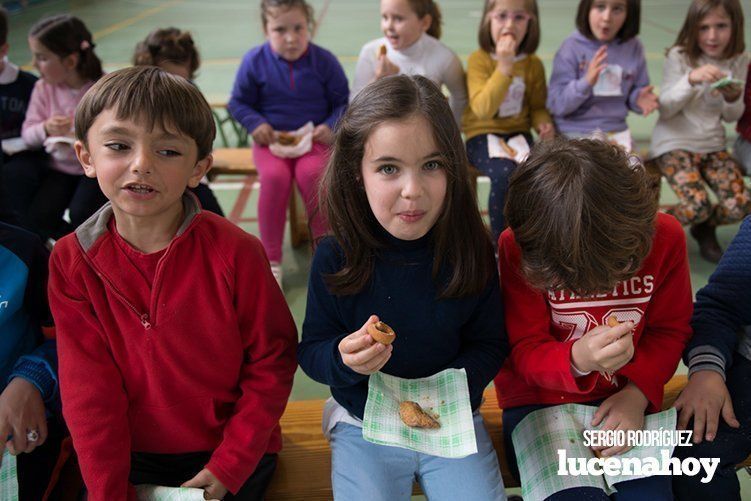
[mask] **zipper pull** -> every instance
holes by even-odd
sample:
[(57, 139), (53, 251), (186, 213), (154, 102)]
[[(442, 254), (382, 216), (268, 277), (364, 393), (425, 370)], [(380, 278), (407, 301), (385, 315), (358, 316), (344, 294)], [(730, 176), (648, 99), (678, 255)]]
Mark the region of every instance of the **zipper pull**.
[(147, 314), (142, 314), (140, 318), (142, 324), (145, 329), (148, 330), (152, 327), (149, 321), (149, 315)]

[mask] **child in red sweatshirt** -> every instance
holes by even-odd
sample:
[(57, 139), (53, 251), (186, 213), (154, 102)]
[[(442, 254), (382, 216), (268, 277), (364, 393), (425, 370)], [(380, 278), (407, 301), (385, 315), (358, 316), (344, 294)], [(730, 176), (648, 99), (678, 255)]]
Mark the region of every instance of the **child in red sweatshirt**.
[(291, 390), (296, 364), (296, 327), (259, 241), (225, 219), (203, 210), (185, 187), (195, 187), (211, 165), (211, 148), (215, 131), (210, 108), (198, 90), (187, 81), (152, 67), (135, 67), (107, 74), (84, 96), (76, 112), (76, 153), (88, 177), (96, 177), (109, 202), (73, 233), (57, 242), (51, 259), (50, 300), (58, 331), (61, 390), (65, 417), (73, 438), (90, 501), (112, 501), (136, 498), (132, 483), (204, 488), (206, 499), (260, 499), (271, 477), (281, 443), (279, 421)]
[[(692, 297), (684, 231), (674, 217), (657, 213), (657, 200), (650, 193), (645, 171), (616, 146), (593, 140), (557, 141), (539, 144), (511, 179), (506, 210), (509, 227), (499, 239), (499, 265), (511, 355), (494, 381), (503, 415), (503, 424), (510, 464), (516, 465), (511, 438), (512, 430), (526, 415), (539, 408), (568, 403), (580, 403), (598, 406), (591, 426), (603, 423), (603, 429), (624, 430), (642, 429), (645, 414), (661, 409), (664, 385), (672, 376), (691, 333)], [(650, 477), (616, 484), (620, 499), (672, 499), (669, 477)], [(608, 499), (603, 490), (585, 487), (557, 492), (554, 499)], [(606, 456), (624, 452), (625, 448), (615, 447), (601, 451)]]

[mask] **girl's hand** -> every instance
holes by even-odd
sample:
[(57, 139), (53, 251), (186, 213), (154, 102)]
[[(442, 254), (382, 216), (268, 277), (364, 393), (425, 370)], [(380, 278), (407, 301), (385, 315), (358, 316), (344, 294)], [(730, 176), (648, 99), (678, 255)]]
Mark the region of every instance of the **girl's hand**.
[(706, 83), (712, 83), (725, 77), (727, 74), (714, 65), (710, 64), (706, 64), (691, 71), (688, 76), (689, 82), (692, 86), (703, 82)]
[(395, 75), (399, 74), (400, 70), (398, 66), (391, 62), (387, 55), (383, 54), (378, 56), (376, 65), (375, 80), (378, 80), (387, 76)]
[(272, 127), (267, 123), (263, 123), (252, 131), (251, 135), (253, 139), (254, 143), (258, 144), (262, 146), (266, 146), (270, 144), (274, 141), (274, 131)]
[(211, 500), (222, 500), (229, 490), (207, 469), (205, 468), (198, 473), (198, 474), (188, 481), (182, 484), (181, 487), (189, 487), (203, 489), (204, 491), (204, 499)]
[(659, 107), (659, 103), (657, 95), (653, 93), (653, 85), (649, 85), (642, 88), (637, 95), (636, 103), (642, 111), (643, 116), (647, 116)]
[(357, 331), (343, 338), (339, 344), (338, 348), (343, 362), (354, 371), (363, 375), (369, 375), (379, 371), (389, 361), (393, 348), (391, 344), (387, 346), (377, 342), (367, 333), (367, 326), (380, 321), (376, 315), (371, 315), (364, 325)]
[(634, 355), (633, 336), (632, 331), (635, 323), (628, 321), (613, 327), (606, 325), (597, 326), (585, 334), (573, 344), (571, 354), (572, 362), (577, 370), (584, 372), (598, 371), (612, 373), (616, 371), (628, 363)]
[(731, 84), (717, 89), (723, 97), (726, 102), (730, 103), (736, 101), (741, 95), (744, 88), (739, 85), (735, 84)]
[(499, 72), (507, 76), (511, 76), (514, 61), (514, 57), (516, 53), (516, 41), (513, 35), (508, 34), (498, 37), (495, 48), (495, 52), (497, 59), (497, 68)]
[[(591, 425), (597, 427), (604, 419), (605, 423), (601, 430), (621, 430), (625, 431), (642, 429), (644, 422), (644, 413), (648, 404), (648, 400), (641, 390), (630, 381), (622, 390), (606, 399), (595, 412)], [(599, 450), (606, 457), (627, 452), (631, 448), (627, 443), (622, 446), (614, 446), (609, 448), (601, 447), (594, 447), (593, 450)]]
[[(0, 395), (0, 438), (0, 457), (6, 445), (13, 455), (32, 452), (35, 448), (43, 444), (47, 437), (47, 424), (44, 404), (39, 390), (30, 382), (20, 377), (14, 377)], [(32, 430), (37, 431), (38, 437), (36, 441), (29, 441), (26, 434)], [(12, 440), (6, 442), (5, 437), (13, 436)]]
[(73, 122), (70, 117), (61, 115), (56, 115), (51, 117), (44, 122), (44, 128), (48, 137), (57, 136), (67, 136), (71, 135), (71, 129)]
[(333, 143), (334, 136), (332, 130), (325, 124), (320, 124), (314, 128), (312, 138), (314, 142), (323, 143), (321, 144), (329, 145)]
[(688, 383), (674, 403), (674, 407), (679, 411), (678, 424), (678, 429), (686, 429), (690, 418), (694, 417), (693, 434), (693, 443), (702, 443), (703, 438), (709, 441), (714, 440), (719, 423), (720, 413), (728, 425), (737, 429), (740, 425), (735, 416), (730, 395), (721, 375), (713, 370), (700, 370), (690, 376)]
[(602, 70), (606, 67), (607, 51), (607, 46), (602, 45), (595, 53), (588, 66), (585, 76), (586, 81), (588, 82), (590, 86), (594, 86), (596, 83)]
[(538, 125), (537, 130), (540, 140), (546, 140), (553, 139), (555, 135), (555, 129), (552, 123), (546, 122)]

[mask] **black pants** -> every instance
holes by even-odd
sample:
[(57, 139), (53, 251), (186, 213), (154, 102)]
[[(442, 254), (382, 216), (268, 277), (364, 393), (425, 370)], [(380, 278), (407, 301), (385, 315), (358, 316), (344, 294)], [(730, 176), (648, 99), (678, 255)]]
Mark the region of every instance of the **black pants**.
[[(131, 457), (131, 463), (130, 482), (135, 485), (144, 484), (151, 484), (172, 487), (177, 487), (191, 479), (203, 469), (210, 459), (211, 452), (200, 452), (177, 454), (161, 454), (132, 452)], [(228, 493), (223, 499), (229, 501), (251, 501), (262, 500), (276, 467), (278, 454), (265, 454), (261, 459), (255, 470), (246, 482), (235, 495)]]
[(202, 208), (208, 211), (213, 212), (221, 216), (225, 216), (220, 205), (213, 192), (208, 185), (200, 183), (196, 188), (189, 188), (197, 197)]
[[(48, 435), (45, 442), (30, 453), (19, 454), (16, 458), (20, 501), (38, 501), (42, 499), (47, 488), (58, 459), (64, 434), (64, 428), (56, 419), (52, 418), (48, 420)], [(56, 499), (53, 495), (52, 499)]]

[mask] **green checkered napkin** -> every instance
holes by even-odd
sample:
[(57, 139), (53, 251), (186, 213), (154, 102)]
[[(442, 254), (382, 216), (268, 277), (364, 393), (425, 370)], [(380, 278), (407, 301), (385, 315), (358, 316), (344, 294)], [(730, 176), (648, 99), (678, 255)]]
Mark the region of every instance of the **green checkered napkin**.
[[(597, 407), (575, 404), (566, 404), (538, 410), (531, 413), (522, 420), (512, 433), (512, 437), (521, 478), (522, 496), (530, 500), (544, 499), (561, 490), (577, 487), (594, 487), (603, 489), (609, 495), (617, 490), (612, 486), (618, 482), (640, 478), (648, 475), (611, 476), (581, 475), (558, 475), (559, 461), (558, 450), (566, 450), (566, 458), (583, 458), (587, 459), (595, 457), (591, 449), (584, 446), (584, 430), (601, 428), (589, 426)], [(672, 409), (645, 417), (644, 430), (675, 430), (677, 417), (676, 410)], [(669, 449), (672, 456), (673, 447), (639, 446), (615, 457), (624, 458), (661, 458), (661, 449)]]
[(176, 488), (152, 485), (139, 485), (135, 487), (138, 501), (204, 501), (204, 489), (179, 487)]
[(2, 457), (2, 465), (0, 468), (0, 500), (5, 501), (18, 501), (19, 497), (18, 488), (16, 457), (10, 454), (6, 448)]
[[(378, 372), (370, 376), (368, 395), (364, 412), (363, 427), (363, 438), (370, 442), (382, 445), (396, 446), (436, 456), (450, 458), (462, 458), (477, 452), (476, 440), (466, 374), (465, 369), (447, 369), (430, 377), (418, 379), (403, 379)], [(437, 429), (421, 429), (408, 427), (401, 420), (399, 414), (399, 404), (406, 400), (417, 402), (424, 410), (437, 414), (441, 427)]]

